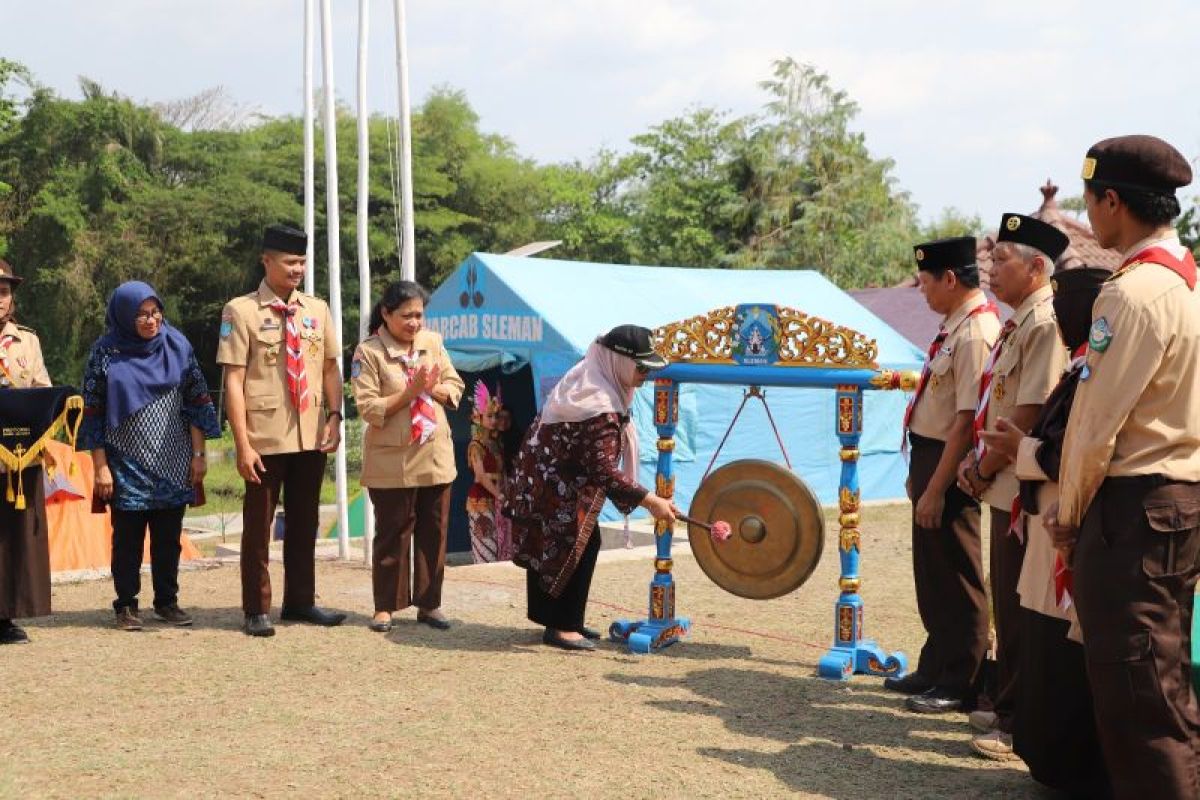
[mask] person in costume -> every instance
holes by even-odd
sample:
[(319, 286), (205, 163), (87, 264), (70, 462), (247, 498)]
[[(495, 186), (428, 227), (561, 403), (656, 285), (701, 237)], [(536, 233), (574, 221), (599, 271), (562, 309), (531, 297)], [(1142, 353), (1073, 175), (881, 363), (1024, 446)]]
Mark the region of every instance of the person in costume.
[(667, 366), (664, 358), (652, 349), (649, 329), (622, 324), (592, 342), (583, 360), (570, 369), (553, 389), (522, 443), (511, 475), (506, 476), (501, 493), (501, 511), (512, 520), (514, 562), (526, 569), (528, 619), (545, 627), (543, 643), (571, 651), (593, 650), (600, 633), (585, 626), (585, 608), (600, 545), (597, 517), (606, 497), (626, 515), (641, 505), (657, 519), (673, 522), (679, 511), (671, 501), (648, 491), (637, 483), (637, 443), (629, 413), (635, 390), (644, 383), (650, 372)]
[[(994, 760), (1016, 760), (1012, 747), (1013, 718), (1017, 699), (1017, 676), (1020, 662), (1020, 604), (1017, 586), (1025, 553), (1024, 532), (1013, 525), (1011, 513), (1019, 486), (1006, 457), (989, 451), (979, 434), (994, 427), (996, 419), (1005, 417), (1022, 430), (1028, 430), (1065, 368), (1068, 356), (1055, 323), (1049, 273), (1070, 242), (1066, 234), (1046, 222), (1016, 213), (1003, 214), (996, 245), (992, 252), (991, 287), (998, 300), (1015, 310), (1005, 323), (985, 365), (979, 387), (979, 399), (975, 414), (973, 447), (958, 469), (958, 488), (989, 505), (990, 531), (989, 583), (996, 638), (996, 686), (992, 712), (972, 711), (971, 724), (989, 728), (971, 741), (976, 753)], [(980, 716), (991, 715), (981, 723)]]
[(1057, 500), (1063, 441), (1074, 398), (1084, 370), (1093, 303), (1110, 271), (1093, 268), (1061, 270), (1052, 278), (1054, 317), (1072, 359), (1026, 435), (1014, 420), (1000, 416), (993, 427), (980, 433), (990, 452), (1011, 462), (1019, 484), (1019, 524), (1025, 532), (1025, 553), (1017, 585), (1021, 608), (1020, 661), (1017, 673), (1011, 749), (1026, 763), (1033, 779), (1070, 797), (1103, 800), (1113, 795), (1098, 738), (1082, 643), (1069, 590), (1069, 575), (1044, 526), (1043, 512)]
[(1085, 363), (1066, 430), (1061, 461), (1059, 501), (1045, 512), (1046, 526), (1059, 547), (1071, 554), (1074, 592), (1100, 739), (1116, 797), (1194, 800), (1200, 793), (1200, 709), (1192, 683), (1192, 621), (1195, 589), (1200, 572), (1200, 304), (1195, 261), (1172, 227), (1181, 210), (1175, 192), (1192, 182), (1192, 167), (1178, 150), (1155, 136), (1133, 135), (1102, 140), (1087, 150), (1082, 173), (1086, 211), (1099, 245), (1123, 252), (1123, 263), (1102, 288), (1094, 304)]
[[(496, 425), (501, 452), (503, 457), (502, 476), (510, 474), (523, 438), (524, 428), (517, 427), (511, 409), (502, 404), (497, 414)], [(506, 561), (511, 560), (514, 554), (511, 521), (501, 513), (497, 513), (496, 518), (498, 549), (498, 560)]]
[(475, 385), (472, 419), (472, 439), (467, 449), (467, 458), (475, 479), (468, 491), (466, 503), (472, 554), (475, 563), (495, 562), (503, 557), (502, 552), (507, 549), (501, 541), (496, 509), (503, 466), (503, 456), (497, 428), (497, 418), (502, 406), (498, 392), (493, 398), (483, 380), (478, 380)]
[[(18, 508), (16, 494), (0, 501), (0, 644), (28, 643), (28, 634), (13, 620), (45, 616), (51, 613), (50, 562), (41, 464), (34, 464), (21, 471), (18, 478), (28, 492), (23, 508)], [(51, 386), (45, 366), (38, 336), (33, 330), (15, 322), (15, 291), (22, 281), (8, 262), (0, 258), (0, 388), (19, 389)], [(5, 474), (3, 478), (11, 487), (16, 481), (13, 475)], [(0, 471), (8, 469), (0, 463)]]
[(442, 631), (451, 627), (441, 608), (451, 490), (451, 484), (457, 474), (451, 432), (444, 408), (457, 408), (464, 388), (438, 333), (424, 327), (424, 312), (429, 293), (412, 281), (400, 281), (389, 285), (373, 309), (369, 323), (371, 334), (359, 344), (351, 364), (352, 385), (359, 413), (366, 424), (361, 484), (367, 489), (375, 510), (372, 574), (375, 613), (369, 628), (378, 632), (391, 631), (393, 612), (417, 605), (417, 621)]
[(105, 332), (92, 346), (83, 377), (84, 416), (77, 448), (91, 451), (95, 467), (93, 497), (111, 505), (112, 532), (111, 569), (116, 597), (113, 603), (117, 627), (130, 632), (143, 629), (138, 600), (145, 535), (149, 529), (154, 618), (174, 626), (190, 626), (194, 619), (178, 606), (178, 574), (183, 516), (188, 505), (195, 503), (206, 473), (205, 439), (218, 439), (221, 433), (210, 392), (189, 341), (163, 317), (163, 303), (155, 290), (143, 281), (129, 281), (118, 286), (108, 301)]
[(918, 610), (927, 635), (916, 670), (905, 676), (885, 678), (884, 687), (907, 694), (906, 707), (921, 714), (971, 709), (976, 699), (980, 669), (987, 648), (988, 618), (982, 563), (979, 502), (956, 486), (956, 470), (972, 444), (972, 434), (982, 372), (1000, 328), (996, 308), (980, 290), (975, 237), (956, 237), (915, 245), (914, 252), (920, 289), (931, 309), (944, 315), (903, 422), (910, 454), (908, 489), (913, 504), (912, 527), (913, 568)]
[(245, 486), (240, 564), (245, 634), (268, 638), (276, 633), (269, 614), (273, 599), (268, 560), (272, 525), (281, 494), (284, 508), (284, 586), (281, 619), (325, 626), (341, 625), (346, 614), (324, 610), (315, 604), (315, 543), (319, 518), (319, 498), (328, 454), (336, 451), (341, 441), (342, 376), (338, 366), (339, 336), (327, 303), (298, 290), (305, 276), (307, 234), (287, 225), (270, 225), (264, 230), (261, 259), (265, 276), (256, 290), (227, 302), (222, 312), (217, 360), (224, 368), (225, 406), (236, 449), (237, 468)]

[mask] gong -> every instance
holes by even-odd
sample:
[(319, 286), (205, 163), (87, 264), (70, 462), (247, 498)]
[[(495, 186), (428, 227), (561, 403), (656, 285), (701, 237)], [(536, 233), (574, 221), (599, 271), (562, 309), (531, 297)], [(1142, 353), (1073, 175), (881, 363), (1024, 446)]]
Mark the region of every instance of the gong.
[(819, 502), (807, 485), (790, 470), (776, 463), (754, 458), (727, 463), (710, 474), (703, 482), (694, 496), (688, 515), (709, 524), (722, 519), (731, 525), (732, 535), (724, 542), (714, 542), (706, 529), (693, 524), (689, 525), (689, 538), (692, 552), (702, 569), (714, 583), (733, 594), (750, 599), (772, 599), (793, 591), (805, 582), (819, 562), (824, 540), (824, 520)]

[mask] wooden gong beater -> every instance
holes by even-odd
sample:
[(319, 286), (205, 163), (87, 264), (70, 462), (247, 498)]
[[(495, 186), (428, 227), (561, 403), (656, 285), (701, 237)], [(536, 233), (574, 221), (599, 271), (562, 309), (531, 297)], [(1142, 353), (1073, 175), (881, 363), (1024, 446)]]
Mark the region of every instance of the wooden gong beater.
[(724, 542), (714, 542), (706, 529), (693, 523), (688, 526), (689, 540), (694, 557), (711, 580), (730, 593), (749, 599), (772, 599), (786, 594), (803, 585), (818, 564), (824, 543), (824, 519), (819, 502), (809, 487), (789, 469), (773, 462), (746, 458), (723, 465), (702, 481), (689, 509), (689, 516), (710, 523), (724, 519), (732, 527), (732, 536)]

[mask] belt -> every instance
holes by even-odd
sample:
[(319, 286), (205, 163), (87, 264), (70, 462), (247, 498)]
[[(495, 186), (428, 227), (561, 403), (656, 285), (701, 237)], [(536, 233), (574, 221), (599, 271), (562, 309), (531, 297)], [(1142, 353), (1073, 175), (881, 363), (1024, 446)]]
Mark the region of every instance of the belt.
[(1162, 474), (1145, 474), (1147, 475), (1111, 476), (1105, 478), (1104, 485), (1110, 486), (1115, 489), (1141, 489), (1148, 490), (1168, 485), (1200, 486), (1200, 483), (1175, 479)]

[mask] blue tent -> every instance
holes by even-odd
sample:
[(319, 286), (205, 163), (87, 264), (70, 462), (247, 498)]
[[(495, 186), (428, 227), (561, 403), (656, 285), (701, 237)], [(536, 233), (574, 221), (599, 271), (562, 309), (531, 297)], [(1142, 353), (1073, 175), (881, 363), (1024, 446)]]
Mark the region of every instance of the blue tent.
[[(502, 380), (508, 406), (524, 397), (529, 409), (513, 408), (518, 421), (528, 421), (562, 374), (580, 359), (595, 337), (620, 323), (634, 323), (653, 328), (726, 306), (758, 302), (792, 307), (858, 331), (876, 340), (881, 367), (919, 370), (924, 355), (897, 332), (817, 272), (804, 270), (713, 270), (597, 264), (477, 253), (469, 257), (435, 292), (427, 308), (427, 326), (442, 333), (456, 367), (469, 382), (482, 374), (491, 386)], [(767, 389), (767, 399), (794, 468), (824, 503), (835, 503), (840, 465), (834, 426), (834, 393), (831, 389)], [(685, 510), (743, 396), (741, 387), (683, 384), (675, 457), (677, 502)], [(899, 392), (868, 392), (865, 401), (860, 476), (863, 499), (903, 498), (906, 470), (900, 450), (900, 428), (906, 397)], [(752, 456), (784, 462), (761, 403), (751, 398), (716, 464)], [(653, 485), (656, 454), (650, 386), (640, 392), (633, 411), (640, 435), (642, 485)], [(456, 441), (470, 436), (461, 419), (456, 424)], [(609, 506), (604, 515), (613, 520), (617, 513)]]

